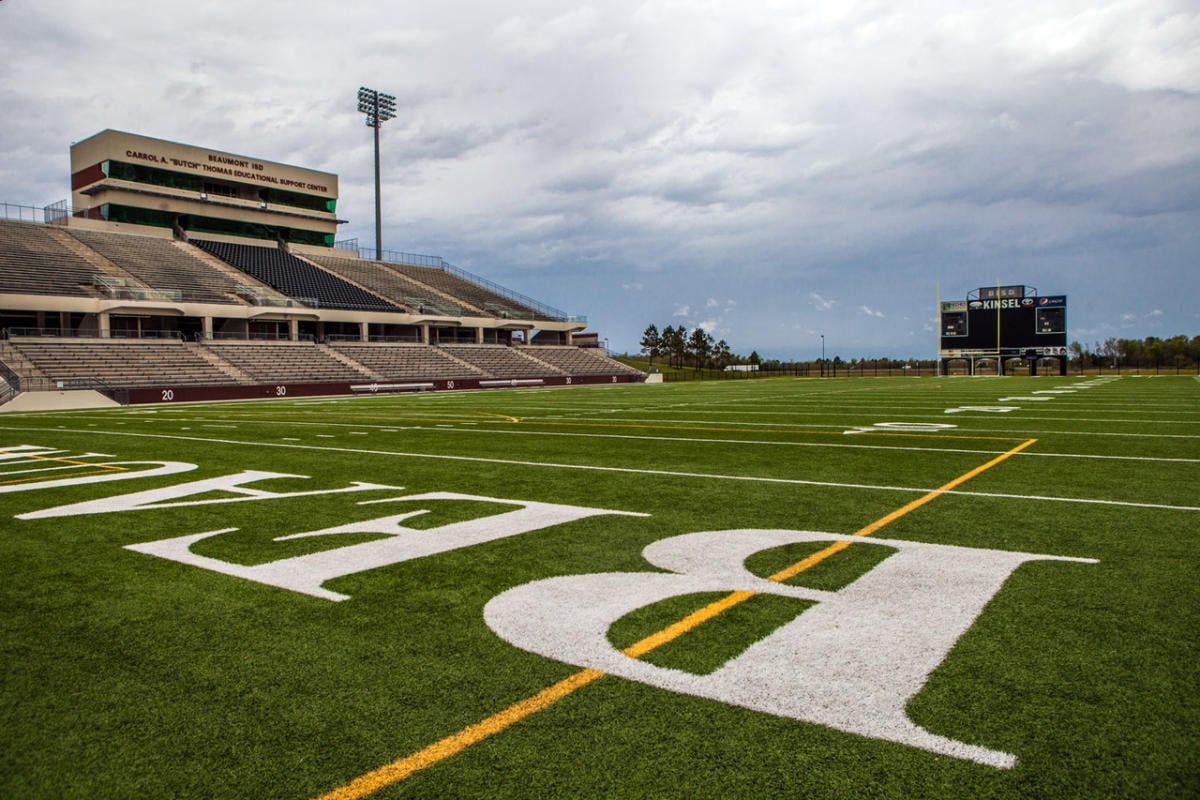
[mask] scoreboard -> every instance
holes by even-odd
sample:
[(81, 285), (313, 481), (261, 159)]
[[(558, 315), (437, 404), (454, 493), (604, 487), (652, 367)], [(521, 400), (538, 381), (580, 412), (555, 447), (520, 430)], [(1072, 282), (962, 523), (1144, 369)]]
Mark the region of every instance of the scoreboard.
[(1007, 357), (1022, 356), (1027, 357), (1042, 356), (1065, 357), (1067, 344), (1066, 295), (1038, 296), (1035, 288), (1023, 286), (984, 287), (969, 293), (966, 300), (941, 302), (939, 312), (939, 345), (941, 358), (994, 356)]

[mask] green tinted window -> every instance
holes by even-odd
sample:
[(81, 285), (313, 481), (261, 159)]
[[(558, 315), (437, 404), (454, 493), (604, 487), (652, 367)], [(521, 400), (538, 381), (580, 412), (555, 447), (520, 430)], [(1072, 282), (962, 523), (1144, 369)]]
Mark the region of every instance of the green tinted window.
[(202, 179), (194, 175), (156, 168), (138, 164), (132, 164), (116, 161), (109, 161), (107, 173), (111, 178), (133, 182), (199, 192), (202, 188)]
[(103, 218), (111, 222), (115, 222), (168, 228), (172, 227), (174, 214), (170, 212), (139, 208), (113, 204), (105, 204), (100, 207)]

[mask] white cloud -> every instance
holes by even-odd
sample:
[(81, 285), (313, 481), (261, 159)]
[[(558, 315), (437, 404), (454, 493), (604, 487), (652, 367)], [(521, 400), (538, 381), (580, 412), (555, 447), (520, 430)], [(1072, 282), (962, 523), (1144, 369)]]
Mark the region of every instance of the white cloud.
[(588, 36), (595, 31), (598, 16), (595, 8), (583, 7), (542, 22), (528, 16), (512, 17), (504, 20), (496, 27), (493, 38), (498, 48), (531, 58), (587, 40)]
[(1125, 2), (1088, 5), (1078, 9), (1069, 4), (1059, 8), (1047, 4), (1040, 17), (1011, 31), (1008, 45), (1020, 63), (1029, 69), (1054, 72), (1069, 76), (1097, 78), (1134, 91), (1164, 90), (1190, 92), (1200, 91), (1200, 11), (1193, 4), (1168, 0), (1149, 0), (1145, 2)]
[(865, 305), (860, 305), (859, 310), (866, 315), (878, 318), (884, 318), (885, 316), (883, 312), (871, 309), (871, 308)]
[(814, 307), (819, 311), (825, 311), (830, 310), (837, 304), (836, 300), (826, 298), (815, 292), (810, 292), (809, 296)]

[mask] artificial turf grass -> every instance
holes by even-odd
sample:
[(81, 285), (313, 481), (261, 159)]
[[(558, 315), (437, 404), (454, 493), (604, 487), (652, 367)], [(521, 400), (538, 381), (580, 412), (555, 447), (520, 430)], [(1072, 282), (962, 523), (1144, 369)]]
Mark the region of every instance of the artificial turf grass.
[[(567, 674), (574, 668), (525, 654), (496, 639), (478, 619), (483, 602), (505, 588), (552, 574), (647, 569), (640, 547), (674, 533), (746, 527), (785, 527), (850, 533), (912, 495), (580, 472), (549, 481), (543, 469), (447, 465), (318, 451), (269, 451), (232, 445), (55, 433), (61, 417), (43, 431), (58, 444), (195, 461), (206, 476), (252, 467), (312, 475), (298, 489), (401, 476), (409, 492), (443, 489), (652, 512), (650, 519), (602, 518), (338, 580), (354, 600), (336, 606), (118, 549), (125, 544), (237, 523), (247, 527), (246, 560), (269, 558), (276, 547), (258, 528), (293, 532), (384, 513), (338, 501), (285, 501), (32, 522), (2, 519), (7, 611), (14, 617), (5, 651), (26, 655), (9, 663), (35, 677), (6, 687), (6, 795), (44, 795), (63, 785), (102, 797), (111, 786), (158, 796), (218, 795), (303, 796), (425, 745)], [(1182, 513), (946, 496), (893, 523), (877, 536), (1100, 558), (1101, 565), (1027, 564), (1017, 571), (914, 700), (910, 713), (929, 728), (1016, 751), (1019, 766), (1005, 773), (609, 678), (384, 796), (631, 796), (1090, 796), (1186, 796), (1196, 774), (1196, 544)], [(1185, 490), (1178, 467), (1162, 463), (1085, 479), (1102, 497), (1107, 488), (1178, 501)], [(964, 487), (1006, 483), (1018, 491), (1062, 489), (1016, 457)], [(1043, 435), (1038, 447), (1069, 451), (1089, 424), (1039, 404), (1037, 425), (1070, 427), (1060, 438)], [(451, 454), (472, 451), (462, 438), (400, 432), (374, 447), (421, 447)], [(1022, 413), (951, 417), (966, 430), (1018, 429)], [(885, 452), (861, 464), (910, 480), (912, 460)], [(58, 491), (6, 496), (6, 508), (36, 508), (61, 503)], [(453, 400), (490, 409), (531, 399), (508, 393)], [(136, 482), (67, 490), (76, 500), (133, 490)], [(114, 668), (141, 651), (148, 653), (129, 683)], [(508, 455), (536, 462), (544, 449), (522, 454), (518, 438), (506, 437)], [(728, 451), (719, 465), (728, 473), (756, 464)], [(744, 396), (760, 407), (788, 399), (769, 390)], [(1118, 382), (1103, 388), (1107, 415), (1124, 390)], [(65, 672), (50, 682), (37, 680), (51, 659)], [(930, 478), (958, 469), (959, 459), (931, 466)], [(600, 455), (637, 464), (633, 447)], [(825, 395), (825, 420), (834, 419), (839, 393)], [(702, 407), (716, 393), (675, 394)], [(1073, 470), (1094, 472), (1101, 463), (1063, 460)], [(1177, 457), (1196, 457), (1179, 439), (1169, 439)], [(16, 710), (17, 690), (31, 696), (28, 712)], [(59, 730), (69, 751), (46, 745)], [(93, 673), (93, 692), (72, 697)], [(1139, 421), (1122, 430), (1156, 430)], [(362, 446), (346, 435), (335, 446)]]

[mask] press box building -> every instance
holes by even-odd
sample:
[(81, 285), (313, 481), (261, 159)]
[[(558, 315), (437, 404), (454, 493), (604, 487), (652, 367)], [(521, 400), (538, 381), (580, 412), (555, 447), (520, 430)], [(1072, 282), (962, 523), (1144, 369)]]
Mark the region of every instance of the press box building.
[(70, 146), (72, 206), (77, 215), (122, 226), (142, 226), (179, 231), (180, 235), (234, 236), (332, 248), (337, 228), (338, 175), (119, 131), (106, 130)]

